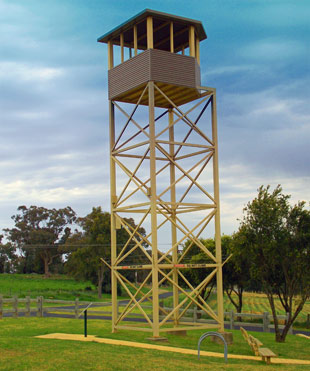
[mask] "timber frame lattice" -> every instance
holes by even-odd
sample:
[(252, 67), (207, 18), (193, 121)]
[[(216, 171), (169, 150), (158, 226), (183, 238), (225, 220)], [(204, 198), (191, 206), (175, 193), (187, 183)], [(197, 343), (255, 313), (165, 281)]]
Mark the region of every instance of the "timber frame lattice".
[[(112, 288), (112, 332), (124, 328), (151, 332), (154, 337), (159, 337), (161, 332), (216, 327), (223, 332), (223, 301), (219, 198), (218, 151), (216, 100), (216, 92), (214, 88), (198, 87), (199, 98), (179, 107), (174, 98), (156, 82), (150, 81), (141, 86), (134, 105), (126, 103), (131, 109), (128, 113), (123, 104), (113, 99), (109, 101), (110, 119), (110, 179), (111, 201), (111, 260)], [(181, 321), (190, 305), (195, 305), (215, 321), (215, 325), (202, 325)], [(159, 287), (164, 283), (171, 284), (173, 292), (173, 309), (169, 312), (159, 305)], [(213, 310), (200, 293), (216, 276), (217, 298), (217, 310)], [(193, 287), (184, 272), (189, 268), (206, 269), (208, 273), (198, 286)], [(209, 226), (214, 224), (215, 251), (211, 252), (199, 239)], [(137, 308), (145, 320), (145, 327), (124, 325), (124, 320)], [(118, 283), (130, 298), (125, 307), (118, 313), (117, 298), (117, 287)], [(186, 257), (190, 249), (194, 247), (198, 248), (204, 259), (196, 264), (187, 264)], [(126, 277), (125, 271), (145, 271), (142, 282), (134, 283)], [(121, 227), (128, 233), (128, 239), (125, 245), (118, 248), (116, 234)], [(169, 228), (171, 244), (163, 250), (160, 240)], [(131, 257), (138, 253), (144, 256), (145, 264), (135, 264)], [(141, 304), (146, 301), (151, 302), (152, 313), (147, 312)], [(208, 168), (212, 177), (209, 182), (201, 180)], [(148, 111), (148, 119), (145, 123), (145, 116), (139, 115), (140, 107)], [(132, 226), (125, 217), (134, 215), (136, 227)], [(186, 250), (179, 252), (178, 247), (190, 240)], [(149, 232), (144, 235), (140, 233), (140, 228), (146, 226)]]

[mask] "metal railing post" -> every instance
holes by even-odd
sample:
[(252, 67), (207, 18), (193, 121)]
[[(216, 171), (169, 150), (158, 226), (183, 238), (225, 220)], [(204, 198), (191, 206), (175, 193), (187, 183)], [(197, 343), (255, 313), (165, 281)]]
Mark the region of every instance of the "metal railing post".
[(84, 312), (84, 337), (87, 337), (87, 308)]

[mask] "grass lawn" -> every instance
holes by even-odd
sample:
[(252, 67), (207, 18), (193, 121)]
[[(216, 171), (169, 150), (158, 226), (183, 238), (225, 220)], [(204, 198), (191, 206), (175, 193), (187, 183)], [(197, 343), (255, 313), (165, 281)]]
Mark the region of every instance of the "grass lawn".
[[(28, 296), (35, 298), (38, 296), (42, 296), (46, 299), (73, 300), (78, 297), (80, 301), (89, 301), (93, 302), (100, 301), (106, 301), (111, 299), (111, 294), (102, 294), (102, 299), (98, 299), (97, 288), (89, 281), (77, 281), (65, 275), (53, 275), (47, 278), (43, 275), (35, 274), (0, 274), (0, 294), (7, 298), (16, 295), (21, 298)], [(128, 296), (123, 290), (122, 296), (118, 297), (121, 299)], [(142, 292), (147, 292), (151, 288), (147, 287), (142, 290)], [(129, 286), (129, 289), (132, 293), (132, 290)]]
[(44, 275), (34, 274), (0, 274), (0, 293), (6, 297), (10, 297), (14, 295), (21, 297), (30, 296), (34, 298), (38, 296), (43, 296), (48, 299), (74, 300), (78, 296), (80, 300), (93, 301), (97, 300), (97, 291), (94, 285), (89, 281), (77, 281), (64, 275), (54, 275), (49, 278), (45, 278)]
[[(28, 295), (35, 299), (38, 296), (42, 296), (46, 299), (50, 299), (73, 300), (78, 297), (80, 301), (98, 302), (99, 301), (110, 301), (112, 297), (108, 294), (103, 294), (103, 298), (99, 300), (97, 296), (97, 291), (94, 285), (89, 281), (77, 281), (64, 275), (54, 275), (47, 279), (44, 275), (32, 274), (25, 275), (21, 274), (0, 274), (0, 295), (4, 295), (4, 297), (9, 297), (16, 295), (22, 298)], [(243, 313), (252, 313), (256, 314), (266, 312), (271, 313), (267, 298), (264, 294), (250, 293), (245, 293), (243, 300)], [(307, 316), (310, 312), (310, 301), (308, 301), (299, 315), (293, 327), (305, 328)], [(235, 310), (235, 309), (226, 295), (224, 295), (224, 310), (227, 311)], [(207, 303), (214, 309), (216, 309), (216, 295), (212, 293)], [(284, 315), (285, 313), (278, 299), (276, 301), (276, 307), (278, 314)], [(163, 300), (165, 306), (172, 307), (172, 296)], [(129, 298), (127, 294), (123, 292), (119, 299)], [(164, 287), (165, 290), (161, 290), (161, 292), (168, 291), (172, 288)], [(141, 291), (146, 292), (151, 288), (146, 287)], [(139, 309), (134, 309), (133, 313), (139, 313)], [(104, 312), (110, 310), (110, 308), (103, 308)], [(184, 294), (180, 294), (180, 299), (184, 298)], [(148, 313), (152, 310), (146, 309)], [(4, 307), (11, 307), (11, 304)], [(96, 308), (91, 310), (100, 310)], [(36, 304), (31, 305), (36, 307)]]
[[(195, 356), (118, 346), (100, 344), (93, 342), (86, 343), (74, 341), (38, 339), (33, 336), (57, 332), (83, 334), (83, 320), (47, 318), (4, 318), (0, 323), (0, 370), (7, 370), (198, 370), (208, 369), (223, 370), (310, 370), (310, 366), (282, 365), (272, 365), (268, 366), (262, 362), (243, 360), (229, 360), (227, 366), (223, 359), (202, 357), (200, 361)], [(271, 349), (280, 357), (291, 358), (310, 359), (309, 340), (288, 335), (286, 343), (282, 344), (274, 343), (274, 334), (260, 333), (255, 335), (263, 342), (265, 346)], [(88, 334), (103, 337), (133, 341), (146, 342), (147, 334), (141, 332), (121, 331), (112, 335), (110, 321), (88, 320)], [(165, 345), (196, 349), (198, 340), (204, 330), (199, 331), (189, 331), (186, 337), (167, 334), (168, 342), (160, 345)], [(252, 355), (252, 351), (242, 337), (240, 331), (233, 331), (234, 344), (228, 347), (228, 354), (237, 354)], [(202, 344), (202, 350), (223, 352), (223, 346), (213, 343), (207, 338)]]
[[(246, 313), (261, 314), (264, 312), (269, 312), (271, 315), (271, 311), (268, 300), (265, 294), (256, 293), (252, 293), (244, 293), (243, 298), (243, 302), (242, 313)], [(305, 304), (303, 309), (297, 318), (294, 324), (294, 327), (305, 327), (307, 316), (310, 312), (310, 299)], [(228, 312), (232, 310), (235, 312), (237, 311), (225, 293), (224, 295), (224, 311)], [(211, 294), (207, 302), (212, 309), (216, 310), (217, 304), (217, 299), (216, 294)], [(284, 315), (286, 314), (279, 300), (275, 299), (276, 310), (278, 315)], [(164, 305), (168, 307), (172, 305), (173, 301), (172, 296), (163, 300)], [(186, 296), (184, 294), (180, 294), (180, 301)], [(248, 318), (245, 322), (249, 322)]]

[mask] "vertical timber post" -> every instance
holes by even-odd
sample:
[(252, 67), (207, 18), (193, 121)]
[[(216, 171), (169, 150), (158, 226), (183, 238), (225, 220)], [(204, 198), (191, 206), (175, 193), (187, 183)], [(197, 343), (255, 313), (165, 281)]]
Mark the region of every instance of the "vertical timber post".
[[(170, 163), (170, 182), (171, 190), (170, 189), (171, 196), (171, 205), (172, 213), (171, 217), (172, 221), (171, 226), (171, 236), (172, 246), (174, 246), (172, 253), (172, 261), (173, 265), (177, 264), (177, 256), (178, 252), (177, 239), (177, 232), (175, 222), (176, 224), (176, 201), (175, 178), (175, 167), (173, 163)], [(169, 142), (170, 142), (169, 146), (169, 150), (171, 158), (174, 159), (174, 136), (173, 113), (172, 109), (169, 109)], [(173, 308), (177, 307), (179, 303), (178, 290), (175, 284), (173, 287)], [(176, 267), (174, 266), (173, 271), (173, 282), (178, 285), (178, 272)], [(174, 316), (174, 325), (177, 326), (178, 324), (178, 311), (175, 311)]]
[(195, 30), (193, 26), (190, 26), (189, 31), (189, 42), (190, 56), (194, 57), (196, 56), (195, 49)]
[(111, 208), (111, 272), (111, 280), (112, 302), (112, 333), (116, 332), (115, 326), (117, 319), (117, 279), (115, 273), (116, 266), (115, 268), (117, 252), (116, 227), (116, 223), (114, 210), (116, 201), (116, 173), (115, 164), (112, 153), (115, 142), (115, 112), (114, 105), (112, 101), (109, 102), (110, 126), (110, 186)]
[(195, 47), (196, 59), (199, 65), (200, 65), (200, 44), (199, 39), (200, 38), (196, 37)]
[(25, 316), (29, 317), (31, 313), (31, 305), (30, 296), (26, 296), (26, 302), (25, 307), (26, 309)]
[(3, 315), (3, 295), (0, 295), (0, 319), (2, 319)]
[(133, 29), (134, 35), (134, 55), (137, 56), (138, 52), (138, 41), (137, 30), (137, 26), (135, 25)]
[(13, 300), (13, 317), (16, 318), (18, 317), (18, 299), (17, 295), (14, 295)]
[(212, 121), (212, 139), (214, 147), (213, 162), (214, 193), (215, 204), (216, 206), (215, 219), (215, 244), (216, 250), (217, 272), (216, 276), (217, 282), (217, 299), (219, 327), (220, 332), (224, 332), (224, 321), (223, 298), (223, 289), (222, 266), (221, 236), (220, 221), (220, 210), (219, 187), (219, 180), (218, 157), (218, 146), (217, 123), (216, 96), (216, 91), (214, 90), (212, 97), (211, 107)]
[(121, 32), (120, 39), (121, 55), (121, 63), (125, 62), (124, 61), (124, 34), (122, 33)]
[(150, 184), (151, 194), (150, 198), (151, 206), (151, 227), (152, 239), (151, 237), (152, 245), (152, 285), (153, 307), (153, 337), (159, 337), (159, 306), (158, 273), (158, 256), (157, 233), (157, 201), (156, 178), (156, 159), (155, 126), (155, 111), (154, 86), (154, 82), (152, 81), (148, 83), (149, 107), (149, 115), (150, 157)]
[(75, 298), (75, 318), (76, 320), (79, 316), (78, 312), (79, 308), (79, 298)]
[(153, 19), (150, 15), (148, 18), (147, 16), (147, 49), (153, 49), (154, 45), (153, 38)]

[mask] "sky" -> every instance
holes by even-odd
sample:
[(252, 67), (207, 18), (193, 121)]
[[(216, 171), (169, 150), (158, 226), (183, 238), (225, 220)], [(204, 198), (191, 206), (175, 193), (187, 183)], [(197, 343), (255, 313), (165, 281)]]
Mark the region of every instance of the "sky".
[(282, 185), (284, 193), (291, 194), (291, 201), (310, 200), (310, 103), (310, 78), (309, 74), (310, 56), (310, 2), (306, 0), (199, 0), (134, 1), (80, 0), (0, 0), (0, 229), (13, 227), (12, 217), (20, 205), (32, 205), (56, 208), (71, 206), (79, 216), (86, 216), (94, 206), (100, 206), (109, 212), (108, 122), (107, 71), (107, 46), (96, 41), (99, 37), (146, 8), (200, 20), (209, 38), (201, 43), (201, 71), (202, 85), (215, 87), (217, 91), (221, 209), (221, 233), (230, 234), (237, 230), (244, 206), (255, 197), (259, 185)]

